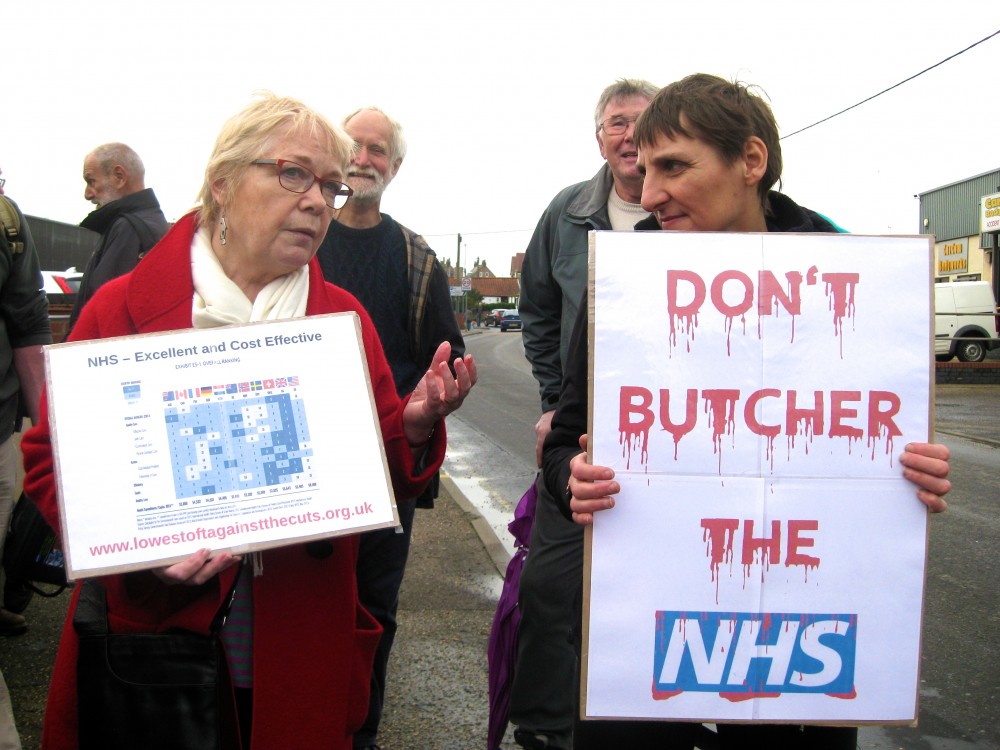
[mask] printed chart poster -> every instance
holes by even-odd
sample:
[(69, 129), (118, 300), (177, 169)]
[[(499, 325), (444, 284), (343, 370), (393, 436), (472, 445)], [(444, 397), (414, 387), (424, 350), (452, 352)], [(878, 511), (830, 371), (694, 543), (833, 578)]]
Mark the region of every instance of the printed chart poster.
[(928, 515), (897, 461), (907, 442), (929, 440), (931, 392), (930, 238), (833, 235), (658, 233), (591, 233), (592, 461), (613, 468), (622, 487), (615, 509), (598, 514), (589, 539), (585, 645), (584, 716), (802, 723), (909, 723), (915, 720)]
[(68, 573), (73, 579), (164, 565), (181, 560), (203, 547), (240, 553), (399, 524), (356, 315), (345, 313), (274, 322), (124, 337), (46, 347), (49, 406)]

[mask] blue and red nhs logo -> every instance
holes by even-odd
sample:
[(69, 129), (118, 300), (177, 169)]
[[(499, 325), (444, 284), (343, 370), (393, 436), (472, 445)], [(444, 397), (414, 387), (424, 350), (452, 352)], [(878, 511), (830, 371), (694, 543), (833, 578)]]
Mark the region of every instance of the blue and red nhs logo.
[(854, 686), (857, 622), (856, 614), (814, 614), (657, 611), (656, 616), (653, 699), (664, 700), (686, 691), (713, 692), (734, 701), (793, 693), (821, 693), (848, 699), (855, 697)]

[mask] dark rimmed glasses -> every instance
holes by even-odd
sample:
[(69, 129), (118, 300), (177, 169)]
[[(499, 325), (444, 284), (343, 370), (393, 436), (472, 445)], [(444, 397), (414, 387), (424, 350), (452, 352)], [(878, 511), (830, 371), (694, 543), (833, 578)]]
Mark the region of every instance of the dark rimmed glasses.
[(305, 193), (316, 183), (320, 183), (320, 190), (326, 204), (333, 209), (342, 209), (353, 193), (353, 189), (343, 183), (333, 180), (321, 178), (309, 169), (297, 163), (282, 159), (259, 159), (250, 163), (258, 165), (276, 166), (279, 184), (287, 190), (296, 193)]
[(603, 131), (608, 135), (623, 135), (628, 129), (629, 124), (636, 122), (638, 116), (631, 117), (621, 116), (614, 116), (608, 118), (602, 122), (598, 129)]

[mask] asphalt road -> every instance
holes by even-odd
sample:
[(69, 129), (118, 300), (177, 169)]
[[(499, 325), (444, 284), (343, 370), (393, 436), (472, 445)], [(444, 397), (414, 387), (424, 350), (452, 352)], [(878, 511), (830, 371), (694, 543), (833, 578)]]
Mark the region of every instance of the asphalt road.
[[(950, 511), (932, 518), (929, 546), (922, 653), (919, 727), (864, 727), (858, 745), (864, 750), (992, 750), (1000, 747), (1000, 664), (994, 645), (1000, 641), (1000, 610), (996, 580), (1000, 580), (1000, 515), (996, 503), (1000, 493), (1000, 385), (943, 385), (936, 388), (935, 408), (936, 440), (951, 447), (954, 488), (949, 497)], [(468, 339), (468, 348), (477, 358), (484, 377), (462, 409), (449, 420), (449, 456), (446, 465), (459, 487), (481, 510), (502, 542), (510, 539), (506, 529), (514, 506), (534, 474), (534, 423), (538, 415), (537, 389), (520, 347), (520, 335), (489, 330)], [(461, 443), (451, 445), (457, 435)]]

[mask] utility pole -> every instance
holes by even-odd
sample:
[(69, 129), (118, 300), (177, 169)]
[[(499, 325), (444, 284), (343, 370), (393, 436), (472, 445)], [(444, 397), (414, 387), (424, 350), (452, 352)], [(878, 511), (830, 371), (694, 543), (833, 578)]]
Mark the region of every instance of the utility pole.
[[(461, 285), (461, 279), (463, 275), (461, 265), (461, 252), (462, 236), (458, 232), (457, 237), (456, 264), (455, 270), (456, 280)], [(457, 298), (452, 308), (456, 314), (465, 313), (465, 297), (464, 294)], [(459, 320), (461, 329), (462, 320)]]

